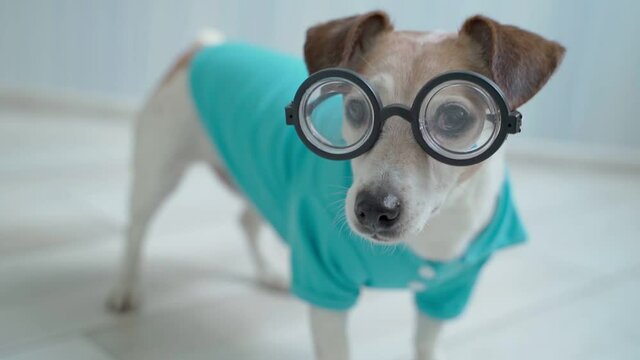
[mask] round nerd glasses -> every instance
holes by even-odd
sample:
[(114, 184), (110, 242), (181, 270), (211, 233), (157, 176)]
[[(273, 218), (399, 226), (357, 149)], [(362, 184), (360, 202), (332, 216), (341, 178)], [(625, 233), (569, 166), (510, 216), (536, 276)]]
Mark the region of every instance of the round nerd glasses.
[(297, 133), (306, 146), (318, 155), (329, 159), (340, 160), (352, 159), (370, 150), (378, 139), (385, 121), (392, 116), (397, 116), (410, 122), (415, 139), (427, 154), (444, 163), (460, 166), (476, 164), (488, 158), (499, 149), (507, 135), (520, 132), (522, 115), (518, 112), (509, 110), (503, 93), (493, 81), (479, 74), (466, 71), (455, 71), (442, 74), (428, 81), (418, 92), (410, 108), (402, 104), (383, 106), (378, 96), (371, 86), (355, 72), (341, 68), (329, 68), (312, 74), (301, 84), (292, 102), (285, 109), (286, 123), (295, 127)]

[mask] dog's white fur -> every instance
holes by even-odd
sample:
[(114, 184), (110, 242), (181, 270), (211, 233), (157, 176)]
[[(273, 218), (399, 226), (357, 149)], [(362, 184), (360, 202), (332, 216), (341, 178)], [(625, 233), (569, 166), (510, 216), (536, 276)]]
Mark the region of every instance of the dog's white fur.
[[(346, 207), (347, 220), (355, 227), (352, 218), (354, 193), (381, 180), (394, 182), (409, 202), (404, 210), (411, 215), (403, 226), (406, 241), (416, 253), (424, 257), (439, 260), (453, 259), (461, 254), (478, 231), (489, 221), (504, 174), (504, 161), (501, 153), (494, 154), (470, 179), (457, 184), (462, 170), (433, 161), (425, 161), (424, 153), (414, 141), (405, 121), (393, 118), (388, 120), (379, 142), (368, 154), (352, 161), (354, 172), (354, 183), (348, 193)], [(134, 306), (143, 239), (153, 215), (176, 186), (188, 165), (196, 161), (203, 161), (218, 172), (224, 168), (201, 125), (192, 102), (188, 85), (187, 67), (181, 67), (165, 81), (149, 99), (139, 116), (136, 130), (133, 164), (134, 175), (130, 203), (130, 221), (125, 254), (119, 279), (109, 301), (110, 307), (118, 311), (124, 311)], [(317, 359), (348, 359), (348, 344), (346, 330), (346, 313), (311, 307), (310, 318)], [(286, 285), (273, 272), (256, 245), (257, 233), (261, 220), (250, 204), (240, 220), (247, 235), (259, 278), (265, 284), (281, 288)], [(418, 315), (415, 345), (417, 359), (434, 359), (436, 340), (440, 331), (441, 323), (424, 315)], [(387, 103), (396, 102), (409, 103), (413, 96), (395, 89), (394, 73), (379, 72), (369, 78)], [(433, 43), (457, 34), (438, 34), (421, 36), (417, 41), (421, 44)], [(200, 44), (213, 44), (223, 42), (222, 36), (209, 32)]]

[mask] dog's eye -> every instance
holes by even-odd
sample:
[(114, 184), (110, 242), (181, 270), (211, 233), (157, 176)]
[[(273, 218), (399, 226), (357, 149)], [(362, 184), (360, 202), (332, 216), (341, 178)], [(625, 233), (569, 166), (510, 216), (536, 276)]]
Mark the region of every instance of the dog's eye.
[(439, 132), (446, 136), (452, 136), (452, 137), (462, 134), (471, 122), (470, 116), (466, 109), (460, 105), (455, 103), (446, 103), (438, 108), (436, 115), (436, 120), (435, 124)]
[(356, 99), (348, 100), (345, 106), (346, 114), (347, 117), (352, 126), (357, 127), (362, 126), (366, 120), (367, 114), (366, 104), (362, 100)]

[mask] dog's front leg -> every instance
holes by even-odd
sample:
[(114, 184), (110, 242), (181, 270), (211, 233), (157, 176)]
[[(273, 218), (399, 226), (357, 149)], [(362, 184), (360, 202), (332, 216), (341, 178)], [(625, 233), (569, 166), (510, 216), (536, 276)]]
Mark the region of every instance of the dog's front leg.
[(416, 360), (442, 360), (443, 357), (437, 352), (436, 343), (442, 328), (442, 321), (434, 319), (423, 314), (419, 313), (417, 317), (417, 322), (415, 338), (415, 342)]
[(334, 311), (311, 306), (310, 313), (311, 330), (314, 344), (316, 360), (347, 360), (349, 357), (349, 351), (347, 335), (347, 313), (344, 311)]

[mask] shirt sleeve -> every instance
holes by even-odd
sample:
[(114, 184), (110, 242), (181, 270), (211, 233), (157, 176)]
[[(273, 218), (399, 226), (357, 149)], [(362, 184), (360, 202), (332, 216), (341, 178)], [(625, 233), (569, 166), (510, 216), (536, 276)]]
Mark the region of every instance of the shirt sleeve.
[(339, 267), (331, 258), (330, 254), (315, 246), (312, 240), (297, 239), (292, 242), (291, 264), (292, 272), (292, 292), (298, 297), (316, 306), (334, 310), (346, 310), (355, 304), (359, 295), (359, 285), (342, 275)]
[(335, 230), (335, 226), (322, 226), (317, 218), (323, 214), (312, 206), (299, 208), (297, 225), (295, 231), (295, 237), (290, 237), (292, 280), (292, 292), (300, 298), (316, 306), (334, 310), (346, 310), (355, 304), (359, 295), (360, 287), (364, 280), (364, 273), (361, 263), (349, 237), (343, 237)]

